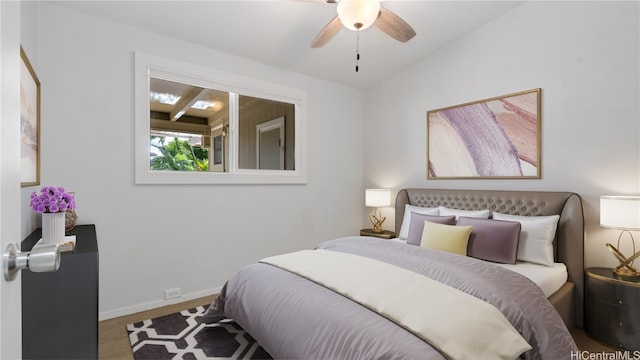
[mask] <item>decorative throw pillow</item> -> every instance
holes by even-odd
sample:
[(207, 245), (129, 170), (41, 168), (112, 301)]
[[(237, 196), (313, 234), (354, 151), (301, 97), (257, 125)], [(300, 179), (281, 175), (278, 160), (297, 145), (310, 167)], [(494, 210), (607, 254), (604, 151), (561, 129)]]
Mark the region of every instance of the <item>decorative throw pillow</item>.
[(461, 226), (447, 225), (424, 221), (424, 228), (420, 246), (427, 248), (445, 251), (465, 256), (467, 251), (467, 247), (469, 236), (472, 230), (472, 226)]
[(416, 245), (420, 245), (422, 237), (424, 226), (425, 220), (431, 222), (449, 225), (455, 225), (456, 223), (455, 216), (437, 216), (421, 214), (415, 212), (411, 212), (411, 219), (410, 226), (407, 239), (407, 244)]
[(441, 206), (439, 208), (439, 216), (447, 216), (454, 215), (457, 221), (460, 216), (478, 218), (483, 218), (488, 219), (491, 213), (489, 209), (481, 210), (466, 210), (454, 209)]
[(500, 263), (511, 264), (515, 264), (517, 259), (518, 244), (521, 230), (521, 225), (519, 222), (467, 217), (460, 217), (457, 225), (472, 226), (472, 231), (468, 242), (467, 251), (467, 255), (476, 258)]
[(407, 204), (405, 206), (405, 212), (403, 218), (403, 220), (398, 238), (405, 240), (407, 239), (410, 227), (411, 217), (411, 213), (414, 212), (421, 214), (431, 215), (438, 216), (438, 208), (420, 207)]
[(517, 260), (544, 265), (551, 267), (554, 263), (553, 242), (555, 236), (559, 215), (541, 216), (525, 216), (511, 215), (494, 212), (493, 219), (499, 220), (516, 221), (521, 223), (521, 230), (517, 256)]

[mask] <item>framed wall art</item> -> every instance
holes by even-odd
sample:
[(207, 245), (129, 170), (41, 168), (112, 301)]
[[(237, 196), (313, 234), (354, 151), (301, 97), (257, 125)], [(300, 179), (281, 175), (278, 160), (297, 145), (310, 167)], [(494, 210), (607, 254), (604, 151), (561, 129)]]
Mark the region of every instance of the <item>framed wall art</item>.
[(541, 90), (539, 88), (448, 107), (427, 111), (427, 179), (466, 179), (489, 178), (527, 179), (538, 179), (542, 176), (540, 171), (541, 117)]
[(20, 95), (21, 110), (20, 115), (21, 141), (21, 187), (40, 185), (40, 83), (38, 78), (22, 47), (21, 46)]

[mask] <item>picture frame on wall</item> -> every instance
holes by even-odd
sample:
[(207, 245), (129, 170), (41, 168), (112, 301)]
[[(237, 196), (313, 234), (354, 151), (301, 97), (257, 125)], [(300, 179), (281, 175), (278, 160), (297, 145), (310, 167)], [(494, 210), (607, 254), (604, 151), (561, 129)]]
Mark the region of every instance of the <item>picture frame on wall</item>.
[(541, 88), (523, 91), (428, 111), (427, 116), (427, 179), (540, 179), (541, 172)]
[(20, 85), (20, 101), (21, 105), (20, 116), (21, 142), (21, 161), (20, 170), (22, 187), (40, 185), (40, 82), (22, 46), (20, 49), (21, 56)]

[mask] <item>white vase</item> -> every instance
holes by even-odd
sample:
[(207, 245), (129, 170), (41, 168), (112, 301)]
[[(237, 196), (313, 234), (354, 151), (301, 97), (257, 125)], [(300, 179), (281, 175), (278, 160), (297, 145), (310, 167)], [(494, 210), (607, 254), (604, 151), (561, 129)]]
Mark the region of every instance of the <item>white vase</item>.
[(65, 239), (65, 212), (59, 212), (55, 213), (42, 213), (42, 242), (46, 244), (52, 244), (63, 243)]

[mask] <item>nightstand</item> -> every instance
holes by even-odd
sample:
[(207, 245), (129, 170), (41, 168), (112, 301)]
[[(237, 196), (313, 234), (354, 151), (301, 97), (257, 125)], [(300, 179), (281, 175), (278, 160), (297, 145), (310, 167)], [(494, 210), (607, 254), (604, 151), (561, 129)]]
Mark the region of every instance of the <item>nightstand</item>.
[(385, 230), (381, 233), (374, 232), (372, 229), (361, 229), (360, 232), (360, 236), (368, 236), (377, 237), (385, 239), (390, 239), (395, 237), (395, 233), (394, 232)]
[(613, 277), (612, 268), (587, 268), (585, 272), (585, 285), (586, 289), (585, 308), (585, 328), (588, 334), (595, 339), (620, 350), (640, 351), (640, 283), (620, 280)]
[[(61, 253), (61, 263), (58, 271), (38, 273), (29, 271), (22, 271), (22, 353), (24, 359), (98, 359), (98, 312), (99, 290), (99, 256), (95, 225), (78, 225), (69, 233), (76, 236), (75, 250)], [(37, 229), (22, 242), (21, 248), (25, 251), (30, 250), (41, 236), (41, 229)]]

